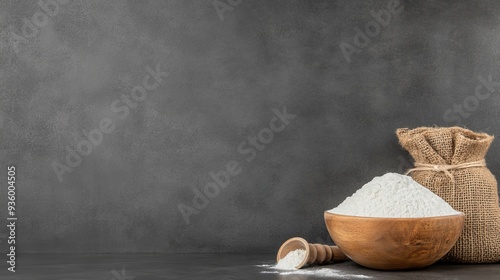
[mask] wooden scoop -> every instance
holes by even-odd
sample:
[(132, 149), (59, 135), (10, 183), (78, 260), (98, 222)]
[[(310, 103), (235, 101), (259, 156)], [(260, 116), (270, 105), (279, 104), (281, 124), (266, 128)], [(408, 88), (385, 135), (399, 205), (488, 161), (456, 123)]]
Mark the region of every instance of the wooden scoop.
[(336, 246), (331, 246), (327, 245), (317, 244), (308, 243), (305, 239), (298, 237), (294, 237), (284, 242), (280, 248), (277, 254), (277, 263), (283, 258), (290, 252), (298, 249), (302, 249), (306, 251), (306, 255), (303, 261), (294, 268), (300, 269), (307, 264), (316, 264), (320, 265), (329, 263), (333, 262), (344, 261), (348, 259), (344, 253)]

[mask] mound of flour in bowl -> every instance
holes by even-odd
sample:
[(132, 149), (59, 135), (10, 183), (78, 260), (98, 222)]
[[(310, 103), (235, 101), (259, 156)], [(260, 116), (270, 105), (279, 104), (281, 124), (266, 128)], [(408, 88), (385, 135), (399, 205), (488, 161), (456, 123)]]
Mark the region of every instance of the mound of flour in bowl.
[(391, 217), (406, 218), (427, 217), (453, 215), (460, 213), (456, 211), (446, 202), (441, 198), (408, 176), (394, 173), (388, 173), (382, 176), (374, 178), (351, 196), (344, 200), (339, 206), (327, 211), (331, 213), (356, 216), (375, 217)]

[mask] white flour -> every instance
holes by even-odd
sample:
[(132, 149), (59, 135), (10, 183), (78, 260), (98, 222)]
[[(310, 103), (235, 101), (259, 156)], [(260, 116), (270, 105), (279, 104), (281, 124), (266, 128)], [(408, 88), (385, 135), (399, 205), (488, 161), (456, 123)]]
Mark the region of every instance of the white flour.
[(306, 251), (302, 249), (298, 249), (288, 253), (284, 258), (280, 259), (276, 266), (273, 268), (284, 270), (296, 270), (295, 266), (296, 266), (302, 262), (306, 256)]
[(420, 217), (427, 217), (453, 215), (459, 213), (452, 208), (449, 204), (429, 190), (412, 179), (411, 177), (394, 173), (388, 173), (380, 177), (376, 177), (354, 193), (354, 194), (343, 201), (339, 206), (328, 211), (331, 213), (356, 216), (375, 217), (403, 217), (407, 218)]
[[(360, 274), (346, 273), (338, 269), (326, 268), (306, 268), (308, 269), (293, 270), (289, 271), (285, 271), (269, 270), (261, 271), (261, 273), (271, 274), (286, 275), (305, 275), (325, 278), (346, 279), (369, 279), (373, 276), (369, 276)], [(269, 269), (277, 268), (275, 266), (267, 265), (258, 265), (258, 267), (263, 267)]]

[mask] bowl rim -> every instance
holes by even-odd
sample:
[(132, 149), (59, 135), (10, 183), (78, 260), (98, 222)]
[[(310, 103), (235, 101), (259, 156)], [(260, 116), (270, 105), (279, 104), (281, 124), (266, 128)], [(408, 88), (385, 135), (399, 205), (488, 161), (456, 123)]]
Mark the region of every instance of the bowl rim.
[(330, 212), (327, 209), (324, 213), (325, 216), (328, 215), (336, 216), (353, 218), (362, 219), (388, 219), (397, 220), (410, 219), (414, 220), (423, 219), (439, 219), (460, 216), (464, 217), (465, 215), (463, 212), (457, 211), (457, 213), (448, 215), (435, 216), (423, 217), (380, 217), (360, 216), (351, 215), (339, 214)]

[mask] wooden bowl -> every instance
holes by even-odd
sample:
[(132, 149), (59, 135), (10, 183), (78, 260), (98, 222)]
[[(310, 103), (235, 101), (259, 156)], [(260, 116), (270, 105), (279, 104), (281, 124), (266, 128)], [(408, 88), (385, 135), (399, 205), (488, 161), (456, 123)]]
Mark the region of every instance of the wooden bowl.
[(454, 245), (462, 232), (464, 222), (464, 214), (434, 217), (416, 218), (385, 218), (350, 216), (325, 212), (324, 216), (327, 229), (335, 244), (351, 259), (362, 266), (383, 270), (392, 270), (415, 269), (425, 267), (434, 263), (444, 256)]

